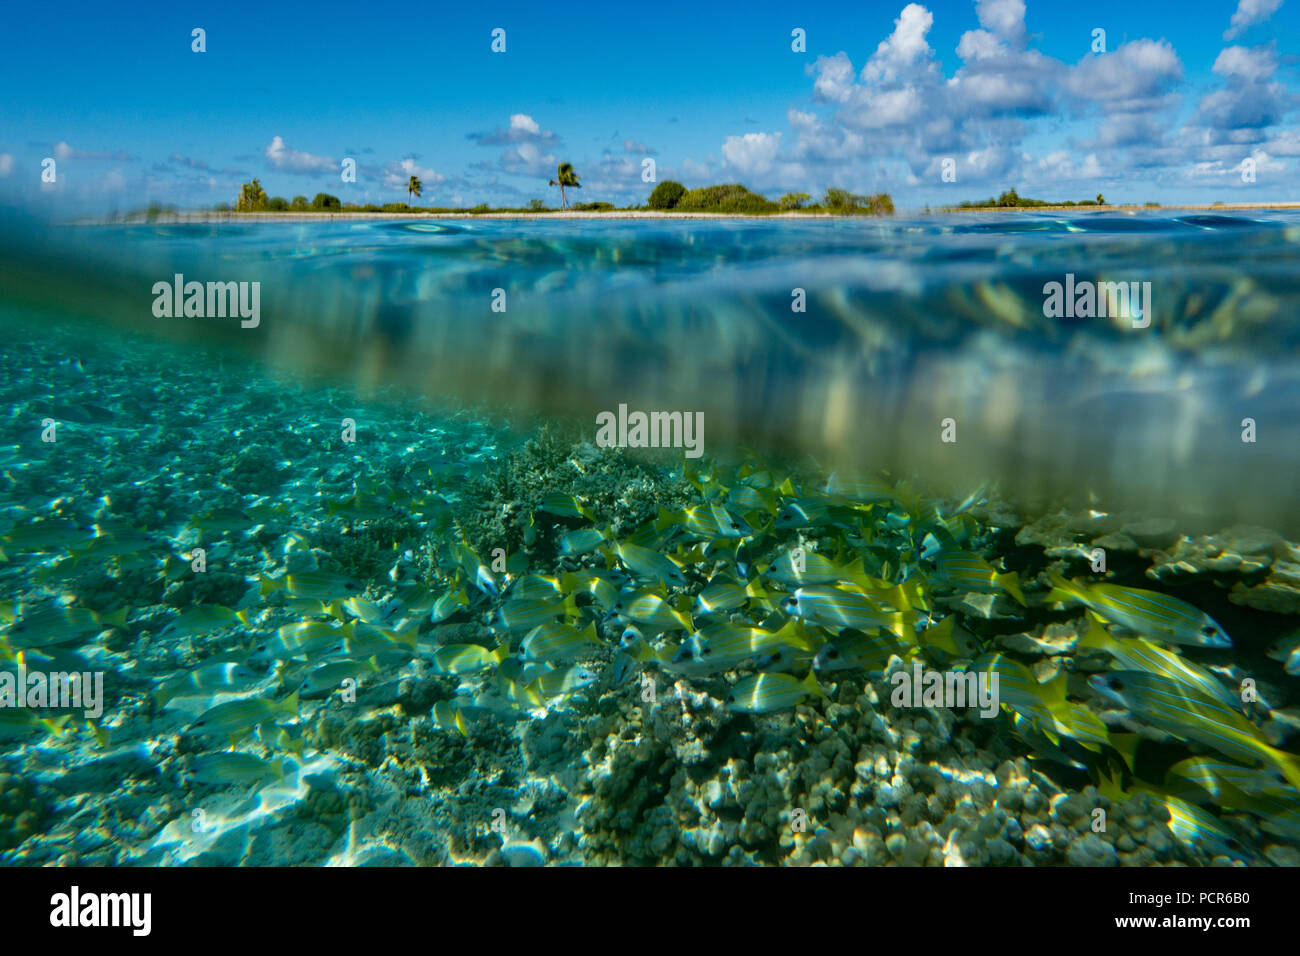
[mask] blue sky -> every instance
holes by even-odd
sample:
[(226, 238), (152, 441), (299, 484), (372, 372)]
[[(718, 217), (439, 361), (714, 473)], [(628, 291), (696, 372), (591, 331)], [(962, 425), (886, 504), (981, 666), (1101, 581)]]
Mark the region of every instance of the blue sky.
[[(401, 201), (409, 174), (424, 179), (424, 203), (444, 205), (559, 203), (546, 181), (558, 161), (573, 162), (583, 182), (581, 200), (639, 201), (653, 188), (642, 180), (643, 159), (654, 159), (656, 177), (697, 185), (737, 181), (770, 195), (838, 186), (860, 192), (889, 191), (903, 208), (983, 197), (1011, 187), (1037, 197), (1177, 202), (1300, 200), (1300, 0), (1057, 3), (1047, 0), (785, 3), (550, 4), (481, 2), (445, 9), (428, 3), (228, 3), (24, 4), (11, 7), (0, 35), (0, 196), (55, 210), (133, 208), (153, 199), (192, 208), (235, 199), (240, 183), (257, 176), (271, 196), (329, 192), (357, 202)], [(359, 166), (355, 185), (340, 181), (340, 162), (350, 156)], [(506, 52), (491, 52), (491, 30), (506, 30)], [(55, 159), (56, 182), (41, 183), (42, 160)], [(195, 27), (206, 30), (206, 53), (190, 50)], [(795, 28), (806, 31), (806, 53), (791, 50)], [(1105, 52), (1093, 52), (1096, 29), (1104, 30)]]

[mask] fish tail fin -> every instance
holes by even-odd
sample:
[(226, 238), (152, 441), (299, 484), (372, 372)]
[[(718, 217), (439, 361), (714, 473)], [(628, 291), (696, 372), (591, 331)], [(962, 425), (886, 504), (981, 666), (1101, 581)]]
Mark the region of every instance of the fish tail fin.
[(102, 749), (108, 746), (109, 742), (109, 735), (108, 731), (104, 729), (100, 723), (94, 720), (87, 719), (87, 725), (99, 748)]
[(1110, 650), (1115, 644), (1115, 639), (1110, 635), (1101, 618), (1091, 611), (1087, 611), (1084, 619), (1085, 629), (1079, 635), (1076, 641), (1076, 650), (1083, 649)]
[(41, 718), (40, 722), (48, 730), (57, 737), (63, 737), (67, 732), (66, 727), (71, 718), (71, 715), (66, 714), (55, 718)]
[(1005, 590), (1023, 607), (1027, 607), (1027, 603), (1021, 589), (1019, 576), (1017, 572), (1007, 572), (994, 575), (995, 581)]
[(805, 679), (800, 683), (812, 694), (823, 699), (829, 700), (828, 696), (817, 682), (815, 670), (810, 669), (808, 674)]
[(265, 597), (285, 587), (286, 575), (279, 578), (272, 578), (262, 573), (259, 577), (259, 597)]
[(509, 657), (510, 653), (509, 640), (503, 639), (497, 647), (492, 651), (491, 655), (498, 665), (502, 664)]
[(1296, 789), (1300, 791), (1300, 755), (1293, 754), (1271, 747), (1267, 747), (1269, 755), (1288, 782)]
[(1081, 601), (1078, 585), (1065, 579), (1060, 575), (1054, 572), (1049, 572), (1048, 577), (1052, 587), (1045, 598), (1045, 603), (1061, 602), (1066, 603), (1076, 603)]
[(385, 632), (395, 643), (407, 646), (414, 654), (418, 648), (418, 635), (419, 629), (418, 624), (408, 628), (404, 631), (389, 631)]
[(670, 511), (661, 506), (658, 511), (658, 515), (655, 522), (655, 530), (660, 531), (680, 523), (681, 519), (681, 515)]
[(127, 617), (130, 609), (125, 606), (113, 612), (102, 615), (101, 618), (104, 622), (118, 629), (125, 630)]
[(953, 637), (953, 631), (955, 624), (955, 616), (950, 614), (937, 624), (931, 626), (918, 633), (918, 642), (929, 646), (936, 647), (954, 656), (960, 656), (961, 652)]
[(464, 717), (463, 708), (456, 707), (455, 710), (455, 725), (462, 736), (468, 738), (469, 732)]
[(812, 647), (807, 637), (806, 632), (799, 618), (792, 617), (773, 635), (778, 643), (788, 645), (806, 651), (811, 651)]
[(299, 709), (299, 698), (298, 691), (294, 690), (290, 695), (277, 705), (277, 709), (282, 713), (288, 715), (297, 716)]

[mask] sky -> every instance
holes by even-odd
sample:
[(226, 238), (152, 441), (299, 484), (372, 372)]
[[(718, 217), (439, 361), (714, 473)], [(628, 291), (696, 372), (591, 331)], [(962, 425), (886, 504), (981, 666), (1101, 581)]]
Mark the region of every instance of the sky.
[[(423, 205), (560, 203), (548, 182), (559, 162), (572, 162), (582, 182), (580, 201), (642, 202), (658, 180), (677, 180), (689, 187), (737, 181), (774, 198), (791, 191), (820, 195), (827, 187), (891, 194), (902, 209), (984, 198), (1011, 188), (1034, 198), (1186, 203), (1300, 201), (1300, 0), (1098, 0), (1084, 4), (1039, 0), (686, 3), (480, 2), (453, 7), (426, 3), (172, 3), (11, 4), (0, 37), (0, 199), (40, 209), (129, 210), (155, 201), (194, 209), (235, 200), (241, 183), (256, 177), (272, 197), (331, 193), (348, 202), (401, 202), (411, 174), (424, 182)], [(356, 183), (340, 177), (344, 160), (355, 160)], [(493, 31), (504, 30), (504, 52), (493, 51)]]

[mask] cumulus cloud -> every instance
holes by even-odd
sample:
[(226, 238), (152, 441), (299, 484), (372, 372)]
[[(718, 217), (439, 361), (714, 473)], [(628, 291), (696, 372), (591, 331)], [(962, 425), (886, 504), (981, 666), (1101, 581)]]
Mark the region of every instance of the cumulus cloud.
[(558, 164), (558, 157), (552, 153), (544, 153), (537, 143), (524, 142), (503, 153), (498, 165), (507, 172), (532, 176), (553, 175)]
[(657, 152), (646, 145), (629, 138), (624, 141), (624, 152), (631, 155), (655, 155)]
[[(721, 146), (724, 165), (748, 177), (751, 185), (778, 184), (804, 189), (830, 184), (864, 191), (908, 185), (938, 184), (949, 159), (962, 184), (1040, 184), (1150, 175), (1171, 182), (1195, 161), (1216, 169), (1231, 169), (1253, 151), (1275, 163), (1300, 151), (1300, 134), (1276, 133), (1300, 101), (1276, 79), (1282, 60), (1271, 47), (1231, 46), (1221, 52), (1212, 67), (1219, 86), (1206, 92), (1183, 124), (1184, 65), (1173, 45), (1164, 39), (1134, 38), (1108, 53), (1087, 55), (1071, 65), (1034, 50), (1026, 24), (1026, 0), (975, 0), (972, 28), (958, 35), (956, 68), (944, 69), (933, 43), (935, 16), (919, 2), (906, 2), (885, 39), (866, 44), (869, 55), (855, 64), (853, 48), (819, 56), (805, 69), (811, 79), (810, 100), (787, 108), (788, 134), (783, 140), (777, 131), (727, 137)], [(1274, 0), (1242, 0), (1233, 24), (1258, 23), (1277, 8)], [(1053, 135), (1053, 146), (1031, 151), (1027, 144), (1046, 131)], [(788, 182), (795, 173), (810, 176), (812, 181)]]
[(1232, 16), (1228, 30), (1224, 32), (1223, 39), (1228, 40), (1233, 39), (1251, 26), (1266, 21), (1281, 5), (1282, 0), (1239, 0), (1236, 10)]
[(530, 143), (542, 149), (551, 148), (559, 144), (559, 138), (551, 130), (544, 131), (533, 117), (527, 114), (517, 113), (510, 116), (509, 126), (489, 131), (469, 134), (468, 138), (482, 146), (497, 146)]
[(1224, 77), (1236, 77), (1252, 83), (1271, 77), (1276, 70), (1277, 62), (1272, 50), (1265, 47), (1248, 48), (1240, 46), (1231, 46), (1222, 50), (1213, 64), (1212, 71)]
[(276, 135), (264, 151), (265, 158), (275, 170), (292, 174), (307, 175), (334, 171), (338, 166), (333, 159), (319, 156), (289, 148), (281, 137)]
[(383, 170), (383, 185), (387, 188), (405, 191), (411, 176), (415, 176), (420, 179), (423, 187), (428, 190), (440, 183), (445, 181), (447, 177), (437, 172), (433, 169), (419, 166), (413, 156), (402, 160), (388, 163)]
[(771, 168), (779, 150), (782, 134), (760, 132), (727, 137), (722, 146), (722, 153), (725, 162), (743, 174), (750, 175), (758, 175), (768, 172)]

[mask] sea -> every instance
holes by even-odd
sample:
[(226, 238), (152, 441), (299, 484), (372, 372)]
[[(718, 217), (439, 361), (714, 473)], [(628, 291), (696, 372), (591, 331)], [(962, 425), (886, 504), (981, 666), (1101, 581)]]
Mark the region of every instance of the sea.
[(7, 209), (0, 225), (0, 773), (0, 864), (117, 866), (449, 865), (1296, 866), (1300, 853), (1300, 214), (1284, 211), (1155, 210), (960, 212), (889, 217), (248, 219), (226, 215), (62, 223)]

